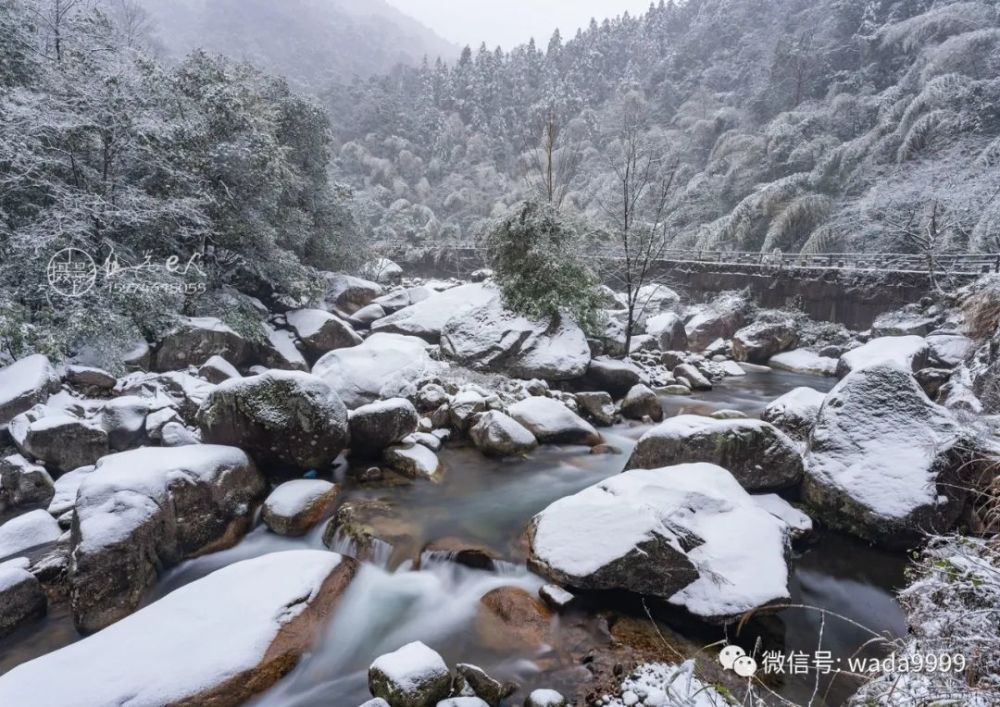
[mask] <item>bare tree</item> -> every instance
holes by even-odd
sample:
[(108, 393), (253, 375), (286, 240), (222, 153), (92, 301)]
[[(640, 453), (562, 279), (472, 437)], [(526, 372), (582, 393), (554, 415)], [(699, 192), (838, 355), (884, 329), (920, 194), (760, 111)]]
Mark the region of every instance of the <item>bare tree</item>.
[(652, 283), (651, 268), (662, 256), (670, 240), (667, 219), (669, 215), (674, 184), (679, 165), (676, 160), (670, 161), (647, 140), (641, 102), (628, 98), (622, 107), (616, 136), (609, 148), (609, 158), (612, 174), (609, 192), (600, 204), (616, 247), (610, 271), (625, 290), (627, 315), (624, 350), (628, 357), (636, 324), (642, 317), (650, 295), (644, 288)]
[(947, 213), (939, 200), (934, 199), (925, 210), (914, 209), (905, 214), (902, 219), (886, 214), (885, 221), (889, 226), (891, 235), (899, 247), (922, 256), (928, 271), (930, 283), (935, 290), (940, 292), (941, 288), (938, 279), (940, 257), (949, 251), (956, 230), (964, 229), (961, 223), (947, 218)]
[(582, 160), (582, 151), (579, 143), (561, 123), (554, 110), (550, 109), (546, 114), (541, 130), (541, 140), (538, 146), (525, 148), (525, 153), (528, 166), (526, 177), (530, 188), (538, 194), (538, 198), (550, 204), (556, 209), (560, 208), (569, 190), (569, 186), (576, 175)]
[(31, 6), (31, 12), (41, 26), (45, 28), (49, 34), (51, 43), (51, 49), (54, 53), (55, 60), (60, 63), (63, 58), (63, 43), (66, 32), (66, 26), (69, 19), (76, 10), (85, 4), (85, 0), (43, 0)]

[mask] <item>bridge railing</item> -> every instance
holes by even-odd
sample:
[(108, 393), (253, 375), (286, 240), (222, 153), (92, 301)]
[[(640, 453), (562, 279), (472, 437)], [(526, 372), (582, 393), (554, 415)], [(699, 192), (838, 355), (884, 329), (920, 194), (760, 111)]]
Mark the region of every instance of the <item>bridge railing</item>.
[[(758, 265), (776, 268), (811, 268), (849, 270), (880, 270), (930, 272), (932, 262), (926, 255), (907, 253), (827, 253), (807, 255), (792, 253), (682, 249), (667, 249), (659, 254), (657, 261), (731, 264), (742, 265)], [(979, 254), (934, 254), (933, 267), (937, 273), (969, 274), (1000, 273), (1000, 253)], [(429, 246), (419, 249), (427, 254), (444, 254), (475, 256), (481, 259), (485, 257), (485, 247), (470, 245), (449, 247)], [(588, 257), (603, 259), (624, 259), (624, 250), (616, 248), (602, 248), (587, 252)]]

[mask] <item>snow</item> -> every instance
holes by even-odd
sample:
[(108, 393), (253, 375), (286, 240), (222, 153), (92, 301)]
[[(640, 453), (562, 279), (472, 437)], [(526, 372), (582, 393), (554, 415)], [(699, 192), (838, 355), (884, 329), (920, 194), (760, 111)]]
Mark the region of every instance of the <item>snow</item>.
[(320, 333), (325, 325), (332, 321), (337, 322), (341, 321), (330, 313), (317, 309), (303, 309), (286, 312), (285, 316), (288, 323), (296, 332), (300, 338), (305, 339), (312, 337)]
[(380, 656), (371, 664), (370, 669), (378, 670), (396, 686), (403, 691), (416, 690), (435, 677), (448, 673), (448, 668), (443, 659), (439, 654), (420, 641), (414, 641), (393, 652)]
[(478, 697), (470, 696), (461, 696), (450, 698), (437, 702), (436, 707), (489, 707), (488, 703)]
[(27, 558), (22, 557), (10, 560), (0, 563), (0, 595), (27, 580), (33, 579), (33, 575), (28, 570), (30, 563)]
[(414, 442), (410, 444), (390, 447), (386, 451), (386, 457), (392, 465), (394, 460), (399, 460), (395, 464), (404, 466), (407, 473), (411, 473), (423, 478), (430, 478), (435, 476), (441, 467), (440, 461), (434, 452), (422, 445)]
[(793, 506), (780, 496), (776, 494), (762, 494), (751, 496), (755, 503), (774, 516), (788, 525), (792, 532), (793, 538), (811, 533), (813, 528), (812, 519), (806, 514)]
[(495, 287), (480, 283), (473, 283), (452, 288), (432, 295), (426, 299), (411, 305), (374, 322), (371, 327), (373, 331), (418, 336), (432, 343), (437, 343), (444, 327), (449, 320), (474, 308), (487, 303), (498, 296), (498, 291)]
[(9, 557), (43, 544), (54, 542), (63, 534), (57, 522), (47, 511), (39, 509), (13, 518), (0, 525), (0, 558)]
[(46, 395), (58, 384), (58, 376), (47, 358), (39, 353), (24, 358), (0, 370), (0, 427), (4, 426), (15, 416), (27, 410), (35, 404), (42, 401)]
[(966, 336), (958, 335), (930, 335), (926, 340), (934, 357), (949, 367), (957, 366), (964, 361), (974, 346), (974, 342)]
[(832, 358), (822, 356), (806, 349), (797, 349), (773, 355), (768, 361), (768, 365), (773, 368), (794, 372), (814, 375), (833, 376), (836, 372), (838, 361)]
[(637, 546), (658, 536), (681, 553), (683, 536), (692, 535), (704, 541), (685, 553), (699, 571), (699, 578), (671, 596), (667, 600), (705, 618), (732, 616), (787, 596), (788, 569), (785, 560), (787, 526), (756, 504), (728, 471), (710, 463), (690, 463), (650, 470), (632, 469), (553, 503), (536, 517), (532, 553), (551, 566), (574, 576), (587, 576), (629, 553)]
[(594, 427), (567, 408), (562, 402), (549, 398), (534, 396), (518, 402), (508, 408), (508, 414), (527, 429), (541, 442), (562, 442), (584, 444), (598, 444), (600, 437)]
[(328, 481), (317, 479), (296, 479), (281, 484), (271, 492), (265, 501), (265, 506), (276, 515), (287, 518), (294, 517), (310, 507), (318, 499), (332, 490), (335, 485)]
[(416, 337), (384, 333), (375, 333), (358, 346), (331, 351), (318, 360), (312, 372), (324, 379), (338, 394), (350, 410), (384, 397), (391, 397), (391, 392), (424, 374), (439, 370), (441, 365), (431, 359), (426, 342)]
[(306, 361), (296, 345), (296, 338), (293, 333), (286, 330), (268, 328), (267, 335), (270, 343), (289, 367), (305, 370), (308, 368)]
[(620, 685), (619, 696), (603, 700), (604, 707), (714, 707), (728, 707), (732, 703), (707, 683), (702, 681), (695, 674), (695, 660), (688, 660), (679, 665), (660, 663), (648, 663), (640, 665)]
[(675, 322), (682, 321), (676, 313), (672, 312), (664, 312), (648, 318), (645, 323), (645, 330), (647, 334), (658, 338), (661, 334), (674, 326)]
[(48, 707), (102, 707), (127, 704), (131, 707), (151, 707), (188, 701), (260, 664), (281, 628), (303, 612), (318, 595), (323, 583), (342, 561), (340, 555), (328, 551), (298, 550), (273, 553), (232, 564), (188, 585), (91, 636), (22, 665), (0, 677), (0, 705), (44, 705)]
[(93, 472), (95, 466), (84, 466), (61, 475), (54, 483), (55, 493), (48, 507), (48, 513), (57, 518), (67, 511), (71, 510), (75, 505), (79, 487), (86, 477)]
[(528, 703), (535, 707), (557, 707), (566, 703), (565, 699), (559, 692), (549, 689), (535, 689), (529, 694)]
[(840, 381), (827, 396), (819, 415), (805, 459), (806, 472), (823, 486), (837, 489), (882, 518), (904, 519), (920, 507), (938, 505), (938, 492), (935, 484), (939, 470), (936, 459), (958, 442), (961, 427), (947, 410), (930, 402), (911, 375), (897, 367), (898, 361), (856, 370)]
[(838, 364), (838, 374), (843, 375), (848, 372), (888, 362), (909, 370), (915, 370), (927, 356), (928, 348), (926, 340), (919, 336), (912, 335), (897, 337), (884, 337), (873, 339), (867, 343), (842, 355)]
[(126, 540), (167, 502), (168, 488), (171, 483), (184, 479), (194, 483), (209, 482), (226, 470), (249, 465), (250, 461), (244, 452), (236, 448), (216, 445), (193, 445), (177, 447), (147, 447), (105, 456), (99, 460), (93, 472), (85, 476), (79, 486), (76, 509), (79, 526), (79, 547), (89, 552)]

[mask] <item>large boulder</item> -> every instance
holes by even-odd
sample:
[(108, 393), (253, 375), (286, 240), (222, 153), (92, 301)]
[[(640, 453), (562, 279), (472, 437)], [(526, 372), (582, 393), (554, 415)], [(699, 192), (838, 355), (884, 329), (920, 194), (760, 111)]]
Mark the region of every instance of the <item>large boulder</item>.
[(774, 355), (766, 363), (772, 368), (806, 375), (829, 376), (835, 375), (838, 363), (837, 359), (824, 356), (806, 349), (795, 349)]
[(270, 687), (295, 666), (302, 654), (312, 649), (325, 628), (329, 617), (358, 568), (356, 561), (327, 551), (297, 550), (273, 553), (232, 564), (176, 590), (151, 605), (92, 636), (21, 665), (0, 677), (0, 705), (46, 705), (50, 707), (106, 707), (110, 705), (178, 705), (233, 706), (247, 702), (253, 695)]
[(595, 390), (604, 391), (615, 397), (624, 396), (630, 389), (641, 381), (642, 373), (636, 365), (628, 361), (602, 357), (592, 359), (587, 370), (584, 383), (587, 387)]
[(905, 547), (917, 541), (923, 532), (943, 532), (952, 527), (959, 517), (965, 498), (968, 446), (962, 426), (948, 410), (930, 401), (904, 363), (881, 363), (851, 372), (828, 394), (821, 408), (811, 435), (805, 461), (804, 498), (825, 523), (889, 547)]
[(499, 295), (493, 286), (481, 283), (473, 283), (456, 287), (434, 294), (423, 300), (399, 310), (372, 323), (372, 330), (376, 332), (392, 333), (419, 337), (434, 344), (439, 342), (443, 328), (449, 321), (493, 300)]
[(974, 348), (974, 342), (966, 336), (958, 335), (939, 334), (926, 337), (926, 341), (930, 348), (930, 360), (932, 364), (952, 368), (957, 367), (965, 361)]
[(769, 423), (751, 419), (733, 419), (723, 420), (695, 415), (680, 415), (669, 419), (644, 434), (637, 444), (626, 466), (627, 469), (642, 468), (651, 469), (689, 462), (708, 462), (728, 469), (743, 487), (752, 491), (768, 490), (789, 487), (799, 482), (803, 472), (802, 458), (794, 442), (786, 435)]
[(269, 494), (262, 507), (262, 520), (270, 530), (280, 535), (293, 537), (302, 536), (320, 521), (332, 508), (338, 499), (340, 490), (338, 486), (328, 481), (319, 479), (294, 479), (281, 484)]
[(842, 377), (855, 370), (887, 363), (906, 368), (914, 372), (926, 367), (930, 349), (925, 339), (919, 336), (897, 336), (876, 338), (861, 346), (845, 353), (839, 359), (836, 372), (838, 376)]
[(621, 402), (621, 413), (626, 419), (641, 420), (648, 417), (654, 422), (662, 421), (664, 413), (657, 394), (642, 383), (632, 387)]
[(575, 397), (580, 411), (600, 426), (611, 426), (615, 420), (615, 406), (611, 395), (604, 391), (586, 391), (576, 393)]
[(522, 588), (513, 586), (502, 586), (488, 592), (480, 598), (476, 616), (475, 628), (481, 643), (495, 651), (538, 650), (550, 643), (553, 613), (538, 597)]
[(109, 448), (114, 451), (124, 451), (141, 445), (146, 442), (146, 419), (150, 411), (150, 401), (139, 396), (119, 396), (108, 401), (104, 406), (101, 412), (101, 427), (107, 432)]
[(925, 336), (933, 329), (936, 323), (935, 318), (921, 314), (917, 311), (905, 309), (884, 313), (876, 317), (872, 325), (872, 333), (877, 337), (897, 337), (914, 335), (919, 336)]
[(248, 363), (252, 348), (249, 342), (242, 336), (218, 319), (213, 317), (184, 317), (160, 339), (155, 349), (153, 364), (154, 370), (163, 372), (183, 369), (192, 365), (198, 365), (215, 355), (221, 356), (234, 365), (238, 367)]
[(656, 338), (659, 344), (660, 349), (664, 351), (685, 351), (688, 347), (688, 339), (684, 322), (680, 316), (673, 312), (665, 312), (648, 318), (645, 324), (646, 333)]
[(0, 459), (0, 519), (9, 513), (32, 508), (48, 506), (55, 493), (53, 479), (42, 466), (32, 463), (19, 453)]
[(355, 346), (361, 343), (362, 339), (347, 322), (325, 311), (316, 309), (302, 309), (286, 312), (285, 317), (287, 322), (302, 343), (306, 354), (311, 360), (315, 360), (330, 351)]
[(370, 336), (360, 346), (332, 351), (321, 358), (313, 368), (313, 374), (323, 378), (334, 390), (350, 409), (399, 393), (415, 379), (440, 369), (441, 365), (431, 359), (428, 344), (419, 338), (394, 334), (377, 333)]
[(384, 699), (391, 707), (432, 707), (448, 696), (451, 686), (451, 676), (447, 666), (440, 655), (421, 642), (417, 641), (405, 645), (395, 651), (378, 657), (369, 667), (368, 676), (369, 690), (373, 696)]
[(513, 313), (504, 307), (498, 292), (489, 302), (464, 311), (448, 320), (441, 331), (441, 348), (445, 356), (475, 370), (496, 372), (524, 379), (566, 380), (580, 377), (587, 369), (591, 356), (585, 335), (576, 324), (562, 317), (557, 317), (547, 321), (535, 321)]
[(140, 604), (145, 590), (155, 582), (159, 570), (174, 565), (186, 558), (232, 545), (251, 525), (253, 504), (265, 494), (264, 479), (248, 456), (238, 449), (210, 444), (173, 448), (143, 448), (106, 456), (80, 482), (72, 523), (70, 581), (71, 602), (76, 629), (86, 633), (99, 630), (133, 612)]
[(703, 350), (716, 340), (731, 338), (745, 323), (751, 306), (743, 296), (736, 294), (726, 294), (704, 307), (686, 322), (686, 331), (690, 349), (697, 351)]
[(403, 274), (402, 268), (396, 263), (390, 259), (383, 257), (377, 257), (366, 263), (361, 269), (361, 275), (366, 278), (377, 283), (383, 284), (390, 283), (397, 283), (401, 281)]
[(393, 398), (388, 400), (374, 402), (357, 408), (351, 411), (349, 417), (351, 448), (352, 455), (367, 457), (377, 457), (388, 447), (397, 443), (417, 430), (419, 416), (413, 404), (405, 398)]
[[(22, 625), (45, 615), (47, 608), (47, 597), (38, 579), (28, 571), (28, 558), (21, 558), (0, 563), (0, 637), (5, 636)], [(29, 704), (29, 702), (17, 703), (11, 702), (10, 704)]]
[(489, 411), (478, 416), (475, 423), (469, 430), (470, 437), (477, 448), (488, 456), (519, 456), (530, 452), (536, 448), (538, 443), (533, 434), (526, 428), (510, 416), (498, 411)]
[(14, 417), (27, 411), (36, 405), (45, 401), (50, 394), (58, 390), (60, 383), (60, 378), (46, 357), (38, 353), (22, 359), (0, 370), (0, 434)]
[(734, 360), (759, 364), (765, 364), (774, 355), (794, 348), (798, 341), (798, 327), (792, 318), (770, 318), (759, 320), (735, 332), (731, 340)]
[(794, 439), (802, 441), (807, 439), (816, 421), (820, 409), (826, 396), (815, 389), (803, 386), (794, 389), (774, 400), (767, 406), (761, 415), (762, 420), (773, 425)]
[(508, 410), (509, 415), (533, 434), (538, 441), (545, 444), (579, 444), (592, 446), (602, 443), (602, 438), (594, 427), (571, 411), (562, 403), (555, 399), (542, 397), (529, 397), (510, 406)]
[(621, 590), (660, 598), (705, 620), (724, 620), (788, 597), (788, 526), (760, 507), (726, 469), (710, 464), (698, 463), (655, 469), (632, 469), (551, 504), (531, 521), (528, 533), (530, 546), (529, 565), (537, 572), (565, 586), (587, 590)]
[(367, 306), (376, 298), (382, 296), (384, 290), (380, 284), (362, 278), (340, 273), (322, 273), (326, 282), (325, 304), (328, 309), (335, 309), (350, 315), (358, 310)]
[(309, 366), (301, 352), (302, 344), (292, 332), (282, 329), (267, 327), (266, 332), (267, 342), (259, 346), (261, 364), (269, 368), (287, 370), (309, 371)]
[(18, 449), (23, 455), (60, 471), (69, 471), (78, 467), (92, 464), (110, 451), (108, 434), (99, 423), (44, 406), (38, 406), (16, 417), (9, 426), (11, 436)]
[(259, 464), (304, 470), (325, 468), (349, 445), (347, 410), (336, 393), (320, 378), (306, 373), (287, 371), (272, 371), (261, 375), (227, 381), (213, 391), (197, 413), (204, 442), (236, 446), (250, 452)]
[(57, 522), (46, 510), (37, 509), (8, 520), (0, 526), (0, 559), (16, 556), (35, 547), (54, 542), (63, 534)]
[(220, 356), (213, 356), (204, 363), (198, 368), (198, 375), (213, 384), (218, 384), (230, 379), (242, 377), (240, 372), (224, 358)]

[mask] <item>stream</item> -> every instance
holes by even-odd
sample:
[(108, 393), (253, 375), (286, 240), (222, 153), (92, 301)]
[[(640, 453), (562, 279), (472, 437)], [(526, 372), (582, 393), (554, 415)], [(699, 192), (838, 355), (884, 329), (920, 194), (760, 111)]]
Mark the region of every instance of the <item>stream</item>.
[[(591, 455), (585, 447), (541, 447), (527, 459), (497, 460), (485, 458), (474, 448), (452, 444), (438, 453), (446, 471), (442, 483), (361, 484), (339, 467), (335, 474), (344, 484), (343, 500), (377, 499), (393, 507), (393, 532), (406, 540), (365, 565), (345, 594), (320, 644), (286, 677), (252, 703), (257, 707), (355, 707), (368, 699), (367, 667), (376, 656), (419, 639), (441, 653), (449, 664), (468, 662), (478, 664), (496, 677), (515, 680), (525, 687), (553, 687), (574, 694), (570, 665), (557, 673), (541, 673), (530, 655), (492, 651), (477, 642), (474, 620), (480, 596), (497, 587), (515, 585), (534, 593), (544, 583), (523, 565), (526, 551), (520, 538), (528, 519), (553, 501), (620, 472), (637, 440), (649, 426), (626, 424), (600, 430), (616, 453)], [(794, 552), (790, 603), (822, 608), (890, 637), (906, 634), (905, 618), (893, 595), (904, 583), (905, 556), (882, 551), (840, 535), (822, 531)], [(733, 640), (752, 651), (757, 630), (762, 632), (763, 648), (813, 653), (820, 647), (845, 660), (872, 636), (847, 621), (813, 610), (789, 608)], [(828, 391), (835, 380), (753, 368), (745, 377), (725, 379), (713, 390), (688, 398), (663, 398), (666, 415), (734, 408), (754, 417), (777, 396), (801, 384)], [(273, 552), (304, 547), (322, 548), (323, 522), (303, 538), (281, 538), (260, 525), (233, 548), (185, 562), (163, 575), (148, 602), (233, 562)], [(78, 639), (64, 605), (55, 608), (45, 620), (0, 640), (0, 672)], [(427, 542), (450, 537), (491, 549), (504, 560), (494, 572), (472, 569), (425, 554), (417, 570), (413, 561)], [(794, 704), (808, 704), (815, 689), (813, 674), (788, 676), (771, 689)], [(849, 697), (855, 686), (844, 677), (824, 676), (813, 705), (840, 705)], [(723, 638), (723, 628), (701, 628), (709, 633), (693, 638), (704, 645)]]

